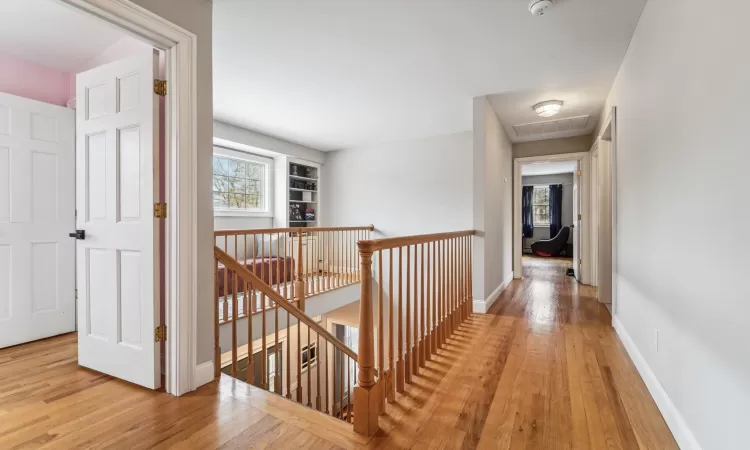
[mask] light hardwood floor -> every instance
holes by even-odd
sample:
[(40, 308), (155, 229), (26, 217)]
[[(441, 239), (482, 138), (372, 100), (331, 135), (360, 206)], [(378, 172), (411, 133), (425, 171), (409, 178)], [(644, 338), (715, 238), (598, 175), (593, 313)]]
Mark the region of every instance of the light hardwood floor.
[(512, 282), (487, 315), (474, 315), (439, 354), (380, 420), (382, 430), (370, 440), (355, 434), (350, 426), (225, 376), (187, 396), (177, 398), (158, 392), (152, 392), (76, 366), (75, 334), (0, 350), (0, 448), (264, 448), (477, 448), (664, 449), (678, 448), (649, 394), (609, 324), (609, 313), (596, 302), (594, 289), (579, 285), (565, 275), (566, 261), (524, 260), (525, 280)]

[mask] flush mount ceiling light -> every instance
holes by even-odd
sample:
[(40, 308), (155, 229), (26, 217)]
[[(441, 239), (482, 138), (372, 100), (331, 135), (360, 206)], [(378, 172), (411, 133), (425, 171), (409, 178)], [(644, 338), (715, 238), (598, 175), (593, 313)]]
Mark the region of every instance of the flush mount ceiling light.
[(533, 108), (540, 117), (550, 117), (556, 115), (561, 109), (563, 102), (558, 100), (551, 100), (534, 104)]

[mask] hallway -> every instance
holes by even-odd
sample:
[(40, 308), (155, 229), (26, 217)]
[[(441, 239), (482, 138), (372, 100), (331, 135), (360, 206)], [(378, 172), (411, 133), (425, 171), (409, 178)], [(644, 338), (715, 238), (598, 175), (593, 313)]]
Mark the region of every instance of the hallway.
[(592, 288), (578, 285), (564, 273), (569, 262), (524, 259), (524, 280), (512, 282), (487, 315), (473, 315), (431, 362), (380, 419), (382, 430), (371, 439), (355, 434), (351, 426), (225, 376), (189, 395), (178, 398), (144, 389), (77, 366), (75, 334), (0, 350), (0, 448), (246, 448), (251, 445), (255, 448), (476, 448), (665, 449), (677, 447), (654, 403), (609, 324), (609, 313), (595, 301)]
[(380, 420), (387, 432), (370, 442), (381, 447), (505, 449), (509, 448), (628, 449), (677, 449), (676, 443), (634, 367), (611, 327), (609, 313), (597, 303), (594, 288), (579, 285), (564, 273), (570, 261), (524, 258), (524, 279), (513, 281), (486, 315), (474, 315), (452, 343), (418, 380), (418, 388), (397, 399), (404, 407), (402, 414)]

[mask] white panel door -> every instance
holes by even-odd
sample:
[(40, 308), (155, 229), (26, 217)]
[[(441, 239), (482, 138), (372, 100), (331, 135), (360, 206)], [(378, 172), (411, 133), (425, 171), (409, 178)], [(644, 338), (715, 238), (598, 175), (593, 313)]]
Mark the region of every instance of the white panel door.
[(11, 95), (0, 92), (0, 348), (75, 331), (75, 301), (74, 242), (68, 235), (75, 227), (75, 195), (74, 110)]
[(79, 327), (79, 364), (149, 388), (158, 388), (160, 384), (160, 345), (155, 342), (154, 331), (160, 320), (159, 301), (158, 253), (159, 236), (158, 225), (153, 215), (153, 206), (158, 197), (158, 98), (153, 92), (153, 82), (158, 69), (157, 54), (148, 53), (108, 64), (77, 75), (76, 158), (77, 228), (85, 231), (85, 239), (77, 241), (78, 319)]

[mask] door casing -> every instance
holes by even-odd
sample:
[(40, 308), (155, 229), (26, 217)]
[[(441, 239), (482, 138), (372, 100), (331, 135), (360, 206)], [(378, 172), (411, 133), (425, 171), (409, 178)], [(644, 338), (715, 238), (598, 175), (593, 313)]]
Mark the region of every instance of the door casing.
[(211, 381), (214, 373), (212, 360), (197, 366), (197, 317), (198, 249), (197, 222), (198, 218), (197, 171), (198, 144), (197, 139), (197, 36), (128, 0), (58, 0), (116, 26), (157, 49), (165, 51), (166, 61), (166, 77), (168, 89), (165, 104), (165, 162), (162, 174), (165, 181), (168, 216), (165, 220), (165, 314), (164, 321), (167, 326), (167, 342), (165, 346), (165, 391), (174, 395), (181, 395)]

